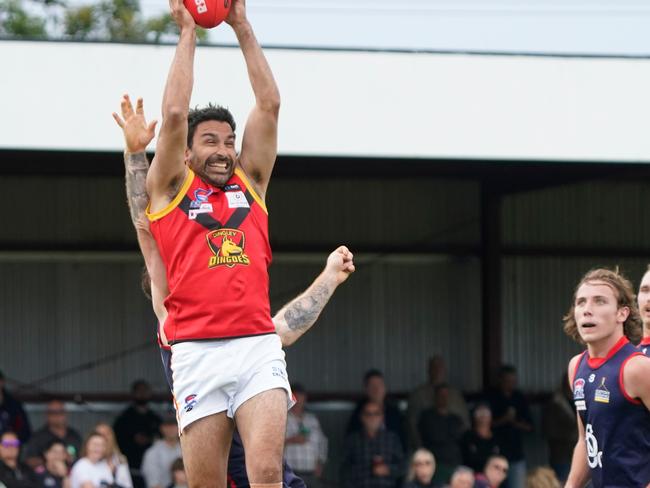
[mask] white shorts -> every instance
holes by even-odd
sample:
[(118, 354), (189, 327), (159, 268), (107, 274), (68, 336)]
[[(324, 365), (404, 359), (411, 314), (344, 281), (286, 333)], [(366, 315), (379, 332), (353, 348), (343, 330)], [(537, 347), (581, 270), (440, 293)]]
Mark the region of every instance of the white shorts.
[(256, 395), (265, 391), (277, 388), (286, 389), (288, 408), (293, 405), (292, 395), (286, 371), (285, 353), (282, 349), (281, 339), (276, 333), (259, 336), (209, 341), (188, 341), (172, 345), (171, 371), (172, 370), (174, 402), (176, 408), (180, 433), (193, 422), (207, 416), (225, 411), (228, 417), (233, 418), (238, 408), (245, 402)]

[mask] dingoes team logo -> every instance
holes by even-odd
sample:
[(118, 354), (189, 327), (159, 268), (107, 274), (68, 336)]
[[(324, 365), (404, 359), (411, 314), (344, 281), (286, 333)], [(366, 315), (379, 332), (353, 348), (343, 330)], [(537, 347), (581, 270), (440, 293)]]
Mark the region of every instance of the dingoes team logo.
[(245, 235), (241, 230), (235, 229), (219, 229), (210, 232), (206, 235), (208, 246), (214, 255), (210, 257), (209, 264), (209, 268), (213, 268), (217, 266), (226, 266), (231, 268), (238, 264), (247, 265), (250, 263), (249, 257), (245, 254)]

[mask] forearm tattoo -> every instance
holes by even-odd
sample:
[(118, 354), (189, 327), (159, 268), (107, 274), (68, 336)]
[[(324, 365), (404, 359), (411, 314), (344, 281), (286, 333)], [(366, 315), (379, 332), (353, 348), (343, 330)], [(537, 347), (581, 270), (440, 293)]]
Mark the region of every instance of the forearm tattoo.
[(313, 290), (306, 292), (304, 296), (298, 298), (292, 303), (288, 305), (284, 315), (288, 328), (292, 331), (301, 331), (309, 328), (316, 320), (331, 296), (333, 291), (326, 284), (322, 283), (315, 286)]
[(146, 191), (146, 176), (149, 168), (149, 164), (145, 152), (139, 153), (125, 153), (124, 157), (125, 169), (126, 191), (128, 204), (133, 224), (135, 225), (144, 215), (149, 200)]

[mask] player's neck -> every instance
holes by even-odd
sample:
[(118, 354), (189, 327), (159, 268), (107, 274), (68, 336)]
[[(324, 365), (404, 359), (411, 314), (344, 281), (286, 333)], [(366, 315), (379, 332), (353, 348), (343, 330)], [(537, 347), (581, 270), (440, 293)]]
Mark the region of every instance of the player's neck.
[(600, 340), (588, 343), (587, 345), (588, 353), (590, 358), (605, 358), (611, 349), (620, 341), (623, 336), (622, 331), (612, 334)]

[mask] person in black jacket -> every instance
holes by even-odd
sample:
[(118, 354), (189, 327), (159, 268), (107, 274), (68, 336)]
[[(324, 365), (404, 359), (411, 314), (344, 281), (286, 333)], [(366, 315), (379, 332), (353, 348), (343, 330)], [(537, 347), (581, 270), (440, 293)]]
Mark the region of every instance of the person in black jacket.
[(3, 433), (0, 439), (0, 484), (4, 484), (6, 488), (38, 488), (39, 484), (35, 474), (27, 465), (19, 461), (20, 447), (21, 443), (17, 436), (14, 432), (8, 431)]
[(114, 430), (119, 448), (127, 458), (135, 488), (145, 488), (144, 478), (140, 474), (140, 469), (145, 451), (151, 446), (158, 435), (162, 420), (160, 416), (150, 409), (149, 405), (152, 395), (150, 386), (144, 379), (133, 382), (132, 389), (133, 404), (120, 414), (114, 424)]
[(23, 445), (30, 439), (31, 433), (31, 429), (28, 417), (23, 408), (22, 404), (11, 395), (5, 387), (5, 375), (0, 370), (0, 434), (9, 431), (14, 432)]
[(492, 414), (488, 404), (478, 404), (473, 412), (473, 421), (472, 430), (466, 431), (461, 440), (461, 448), (464, 465), (468, 466), (476, 472), (482, 471), (489, 457), (500, 454), (501, 452), (495, 436), (492, 431)]
[(384, 428), (384, 421), (382, 407), (368, 399), (361, 407), (362, 430), (354, 432), (347, 437), (345, 443), (342, 470), (342, 487), (347, 488), (394, 488), (398, 480), (403, 474), (403, 454), (401, 444), (396, 434)]
[(377, 369), (371, 369), (365, 373), (363, 380), (364, 390), (364, 398), (358, 402), (348, 422), (346, 430), (346, 434), (350, 434), (354, 432), (358, 432), (362, 430), (362, 424), (361, 411), (363, 406), (367, 401), (371, 401), (383, 407), (384, 426), (386, 430), (390, 431), (396, 434), (399, 438), (403, 449), (405, 446), (405, 433), (403, 417), (398, 407), (387, 400), (386, 395), (386, 387), (383, 373)]

